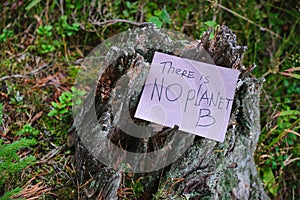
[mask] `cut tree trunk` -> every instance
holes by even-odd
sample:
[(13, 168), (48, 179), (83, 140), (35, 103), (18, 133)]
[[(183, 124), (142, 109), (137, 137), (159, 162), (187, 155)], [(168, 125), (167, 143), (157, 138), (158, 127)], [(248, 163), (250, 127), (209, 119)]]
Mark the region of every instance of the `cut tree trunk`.
[[(245, 69), (241, 62), (246, 47), (238, 46), (236, 42), (236, 36), (225, 26), (221, 26), (214, 37), (210, 40), (208, 31), (200, 40), (186, 42), (180, 37), (170, 37), (171, 34), (156, 28), (150, 24), (145, 24), (144, 27), (129, 31), (118, 44), (107, 48), (108, 52), (100, 62), (104, 70), (100, 71), (97, 86), (88, 99), (74, 121), (77, 135), (75, 143), (76, 154), (75, 158), (77, 175), (79, 187), (79, 199), (120, 199), (128, 197), (139, 199), (149, 199), (154, 197), (158, 199), (268, 199), (262, 186), (253, 158), (260, 132), (260, 120), (259, 105), (261, 82), (249, 75), (249, 69)], [(151, 61), (155, 51), (158, 51), (199, 61), (215, 64), (221, 66), (240, 70), (241, 74), (239, 78), (229, 124), (224, 142), (222, 143), (185, 133), (176, 129), (163, 129), (159, 132), (155, 131), (153, 124), (136, 119), (133, 116), (145, 82)], [(142, 173), (127, 173), (120, 168), (123, 161), (121, 157), (108, 157), (105, 163), (97, 158), (107, 154), (110, 148), (107, 139), (124, 151), (124, 158), (128, 152), (135, 152), (144, 153), (162, 148), (166, 141), (174, 140), (175, 133), (182, 134), (182, 140), (174, 142), (178, 148), (173, 151), (180, 154), (180, 158), (161, 169), (143, 173), (143, 169), (137, 170)], [(155, 135), (147, 140), (131, 136), (121, 131), (120, 126), (125, 126), (129, 117), (137, 124), (143, 127), (142, 134), (151, 134)], [(138, 183), (143, 190), (139, 194), (132, 188), (126, 190), (126, 178)], [(145, 160), (137, 155), (136, 160), (150, 168), (156, 164)], [(125, 98), (117, 98), (119, 90), (124, 94)], [(139, 167), (131, 163), (124, 163), (132, 168)], [(190, 147), (186, 150), (182, 147), (191, 142)], [(88, 117), (94, 114), (96, 120), (92, 120)], [(125, 109), (130, 110), (130, 116), (126, 115)], [(118, 110), (113, 109), (117, 105)]]

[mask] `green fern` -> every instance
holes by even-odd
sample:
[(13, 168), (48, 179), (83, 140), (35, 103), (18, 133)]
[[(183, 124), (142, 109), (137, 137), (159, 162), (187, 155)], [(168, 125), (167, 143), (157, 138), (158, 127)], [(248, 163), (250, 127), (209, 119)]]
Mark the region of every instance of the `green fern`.
[[(11, 198), (12, 197), (17, 194), (21, 191), (21, 188), (17, 187), (19, 188), (16, 188), (11, 191), (7, 192), (1, 197), (0, 196), (0, 200), (10, 200)], [(17, 199), (20, 200), (22, 199)]]
[[(33, 145), (37, 143), (35, 139), (29, 139), (23, 138), (10, 144), (4, 144), (2, 139), (0, 141), (0, 189), (1, 189), (6, 180), (14, 176), (15, 173), (20, 171), (27, 167), (28, 166), (34, 163), (36, 157), (32, 156), (27, 156), (24, 158), (20, 158), (17, 152), (23, 148), (28, 148)], [(8, 199), (12, 196), (18, 193), (22, 189), (18, 188), (16, 188), (11, 191), (7, 192), (1, 197), (0, 196), (0, 200), (6, 200)]]

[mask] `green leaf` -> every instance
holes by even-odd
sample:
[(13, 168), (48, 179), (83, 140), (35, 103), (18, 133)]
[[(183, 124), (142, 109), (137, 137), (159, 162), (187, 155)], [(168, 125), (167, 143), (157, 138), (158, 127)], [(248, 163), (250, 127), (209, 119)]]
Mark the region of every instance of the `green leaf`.
[(75, 31), (78, 31), (80, 27), (80, 24), (78, 23), (72, 23), (72, 26)]
[(123, 10), (122, 12), (123, 14), (126, 18), (129, 17), (129, 12), (127, 10)]
[(158, 17), (154, 16), (153, 16), (149, 18), (149, 22), (151, 22), (155, 24), (157, 26), (155, 27), (161, 28), (162, 26), (162, 22)]
[(78, 98), (75, 98), (74, 100), (74, 104), (77, 105), (81, 104), (82, 102), (82, 100)]
[(6, 38), (9, 38), (13, 36), (13, 31), (11, 30), (4, 29), (2, 34), (0, 36), (0, 42), (2, 42), (6, 41)]
[(267, 167), (263, 169), (263, 182), (267, 185), (273, 182), (274, 182), (275, 179), (272, 171), (271, 168)]
[(79, 90), (77, 89), (73, 86), (72, 85), (71, 90), (74, 96), (80, 96), (80, 97), (85, 95), (87, 93), (83, 90)]
[(161, 20), (162, 18), (163, 22), (165, 22), (169, 24), (171, 24), (171, 22), (170, 17), (165, 8), (162, 10), (161, 16)]
[(263, 172), (263, 181), (265, 185), (266, 185), (268, 190), (275, 196), (277, 193), (278, 188), (278, 184), (276, 183), (274, 175), (271, 169), (272, 168), (266, 167), (268, 168), (264, 168), (262, 172)]
[(300, 111), (296, 110), (289, 110), (287, 111), (280, 111), (282, 112), (278, 113), (278, 116), (295, 115), (300, 115)]
[(73, 100), (72, 99), (74, 96), (75, 95), (69, 92), (67, 92), (65, 97), (64, 100), (65, 102), (69, 102)]
[(162, 15), (162, 11), (160, 10), (155, 10), (154, 13), (154, 15), (158, 17)]
[(57, 116), (58, 113), (57, 110), (51, 110), (48, 114), (48, 116)]
[(66, 93), (62, 93), (59, 97), (59, 99), (60, 103), (64, 103), (66, 100)]
[(132, 3), (131, 5), (130, 1), (126, 1), (125, 3), (127, 7), (127, 8), (131, 8), (132, 7)]
[(78, 90), (77, 95), (82, 96), (84, 96), (86, 93), (86, 91), (79, 91)]
[(54, 102), (51, 102), (51, 103), (54, 108), (58, 108), (59, 107), (58, 103)]
[(11, 197), (18, 194), (22, 191), (22, 189), (17, 187), (17, 188), (14, 189), (8, 192), (4, 193), (4, 194), (1, 198), (0, 196), (0, 200), (6, 200), (13, 199)]
[(52, 25), (48, 25), (44, 26), (45, 30), (49, 31), (52, 30), (53, 26), (52, 28)]
[(210, 27), (214, 27), (217, 23), (214, 21), (207, 21), (205, 22), (204, 23), (204, 24)]
[(68, 112), (68, 109), (64, 109), (60, 111), (60, 114), (64, 114)]
[(32, 0), (30, 4), (24, 9), (27, 11), (29, 11), (31, 9), (39, 3), (40, 3), (41, 0)]
[(73, 102), (71, 101), (67, 103), (66, 102), (66, 106), (73, 106)]
[(37, 28), (37, 32), (39, 35), (43, 35), (44, 31), (43, 32), (43, 27), (41, 26), (39, 26), (38, 30)]
[(71, 89), (71, 90), (74, 94), (77, 90), (76, 87), (72, 86)]

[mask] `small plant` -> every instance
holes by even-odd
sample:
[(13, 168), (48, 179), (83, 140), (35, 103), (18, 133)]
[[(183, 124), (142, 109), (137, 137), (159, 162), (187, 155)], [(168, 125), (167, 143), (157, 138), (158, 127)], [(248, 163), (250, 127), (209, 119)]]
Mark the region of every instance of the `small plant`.
[(300, 160), (297, 159), (300, 155), (299, 149), (297, 147), (297, 143), (300, 134), (298, 132), (300, 125), (300, 111), (296, 110), (289, 110), (289, 106), (286, 110), (278, 113), (272, 117), (272, 118), (277, 120), (277, 124), (265, 135), (262, 136), (260, 142), (266, 144), (259, 150), (258, 156), (263, 157), (268, 157), (261, 165), (261, 171), (262, 179), (264, 183), (266, 188), (273, 196), (277, 195), (279, 187), (279, 183), (282, 178), (282, 171), (287, 168), (287, 166), (293, 163), (295, 166), (300, 167)]
[(80, 24), (79, 23), (75, 23), (69, 24), (67, 21), (67, 15), (66, 17), (65, 15), (60, 17), (59, 22), (60, 23), (56, 24), (56, 28), (58, 32), (58, 34), (62, 35), (64, 38), (67, 34), (67, 36), (71, 36), (75, 34), (79, 29), (80, 28)]
[(45, 38), (48, 37), (52, 36), (52, 28), (54, 28), (50, 25), (45, 25), (47, 26), (39, 26), (37, 30), (37, 33), (41, 36)]
[(41, 0), (33, 0), (26, 6), (25, 10), (28, 11), (30, 10), (38, 4), (39, 4)]
[(53, 52), (55, 50), (55, 46), (51, 44), (41, 44), (42, 51), (40, 52), (42, 53), (46, 53)]
[(39, 26), (38, 30), (37, 28), (37, 33), (41, 36), (43, 40), (38, 43), (41, 49), (41, 53), (45, 54), (46, 53), (53, 52), (55, 49), (55, 47), (51, 40), (48, 40), (51, 38), (52, 34), (52, 29), (53, 29), (52, 25), (48, 25), (44, 26)]
[(134, 20), (134, 19), (131, 15), (136, 13), (138, 10), (138, 3), (140, 2), (133, 2), (131, 3), (130, 1), (126, 1), (125, 3), (126, 9), (123, 10), (122, 13), (125, 18), (130, 20)]
[[(70, 127), (65, 125), (68, 124), (72, 124), (72, 109), (70, 108), (77, 106), (82, 103), (81, 96), (85, 95), (85, 91), (83, 91), (79, 90), (74, 87), (71, 87), (71, 91), (68, 91), (64, 92), (59, 96), (58, 101), (52, 102), (51, 101), (52, 109), (48, 114), (49, 117), (46, 119), (46, 125), (48, 130), (54, 135), (56, 135), (55, 139), (55, 143), (59, 145), (63, 144), (65, 142), (65, 138), (68, 130)], [(54, 117), (54, 120), (53, 118), (49, 118), (50, 117)], [(62, 127), (58, 129), (57, 128), (57, 127)]]
[(52, 102), (53, 110), (51, 110), (48, 114), (48, 116), (54, 116), (59, 117), (60, 121), (61, 120), (67, 115), (69, 115), (71, 114), (70, 109), (72, 106), (81, 104), (82, 102), (83, 101), (79, 98), (83, 96), (84, 96), (86, 92), (84, 91), (78, 90), (74, 87), (71, 87), (71, 93), (70, 91), (64, 92), (59, 96), (59, 102)]
[(166, 199), (167, 193), (164, 188), (160, 187), (157, 191), (156, 194), (153, 194), (152, 200), (155, 200)]
[(211, 40), (214, 36), (214, 32), (216, 32), (219, 26), (215, 21), (206, 21), (200, 24), (202, 24), (202, 25), (200, 29), (201, 34), (200, 37), (202, 37), (205, 32), (209, 30), (210, 32), (209, 40), (210, 38)]
[(4, 29), (2, 34), (0, 36), (0, 43), (2, 43), (6, 41), (8, 37), (9, 38), (13, 36), (13, 31), (6, 29)]
[(32, 136), (38, 136), (39, 132), (40, 133), (37, 129), (33, 128), (30, 124), (25, 124), (21, 130), (17, 132), (16, 136), (17, 135), (23, 135), (31, 137)]
[(124, 179), (125, 178), (123, 187), (119, 192), (119, 197), (123, 199), (139, 199), (143, 193), (144, 191), (144, 187), (142, 183), (143, 177), (140, 177), (137, 179), (135, 181), (133, 177), (125, 177), (124, 175)]
[(133, 194), (136, 198), (139, 198), (142, 194), (144, 191), (144, 187), (141, 182), (141, 180), (144, 178), (142, 177), (138, 178), (136, 181), (132, 181), (132, 185), (131, 186)]
[[(29, 139), (23, 138), (19, 140), (9, 144), (4, 144), (2, 139), (1, 141), (0, 139), (0, 172), (1, 170), (0, 177), (0, 188), (2, 188), (5, 182), (15, 175), (15, 173), (16, 173), (24, 169), (30, 165), (34, 164), (35, 158), (34, 156), (27, 156), (21, 159), (18, 153), (21, 149), (28, 148), (36, 144), (36, 141), (33, 139)], [(18, 187), (9, 192), (6, 192), (1, 198), (0, 196), (0, 200), (7, 200), (14, 195), (20, 192), (21, 188), (18, 188)]]
[(272, 168), (268, 167), (265, 167), (262, 171), (262, 179), (264, 184), (268, 191), (270, 191), (271, 194), (275, 196), (277, 194), (278, 188), (279, 187), (278, 182), (275, 177), (273, 173)]
[(166, 9), (166, 8), (161, 9), (163, 10), (155, 10), (154, 12), (154, 16), (150, 16), (148, 20), (148, 22), (152, 22), (153, 23), (159, 28), (161, 28), (163, 24), (171, 24), (171, 20), (169, 15)]
[(59, 22), (57, 23), (56, 24), (56, 29), (58, 33), (58, 34), (62, 36), (62, 43), (64, 47), (64, 51), (65, 57), (68, 61), (68, 53), (67, 49), (66, 34), (67, 36), (71, 36), (73, 35), (79, 30), (80, 26), (80, 24), (79, 23), (75, 23), (69, 24), (67, 21), (68, 17), (64, 15), (59, 18)]

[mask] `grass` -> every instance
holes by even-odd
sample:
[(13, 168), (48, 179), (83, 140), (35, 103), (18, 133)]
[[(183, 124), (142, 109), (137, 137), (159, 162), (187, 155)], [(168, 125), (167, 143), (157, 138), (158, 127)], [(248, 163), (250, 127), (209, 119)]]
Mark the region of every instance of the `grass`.
[[(76, 194), (77, 188), (75, 176), (75, 168), (72, 161), (74, 152), (66, 143), (68, 130), (72, 124), (71, 103), (70, 98), (81, 92), (71, 90), (81, 59), (103, 40), (129, 28), (135, 23), (150, 21), (162, 27), (176, 30), (196, 39), (200, 38), (204, 30), (215, 24), (226, 24), (236, 33), (240, 44), (249, 46), (243, 61), (246, 67), (256, 63), (257, 67), (252, 74), (257, 77), (265, 79), (264, 87), (261, 96), (261, 123), (262, 131), (255, 157), (259, 172), (268, 194), (271, 198), (286, 199), (300, 199), (300, 176), (299, 115), (300, 95), (299, 73), (300, 61), (299, 40), (300, 4), (292, 1), (276, 1), (272, 3), (264, 1), (241, 1), (237, 4), (230, 1), (204, 1), (200, 4), (187, 1), (169, 1), (162, 4), (157, 1), (148, 2), (119, 0), (110, 2), (100, 0), (96, 6), (89, 1), (67, 0), (62, 4), (58, 1), (23, 0), (13, 1), (8, 0), (0, 5), (0, 123), (1, 145), (13, 145), (25, 138), (39, 141), (35, 146), (12, 151), (20, 157), (36, 158), (35, 164), (31, 163), (18, 169), (16, 173), (9, 173), (9, 179), (1, 179), (0, 196), (19, 187), (25, 197), (38, 197), (42, 199), (67, 199), (68, 194), (72, 194), (69, 199), (73, 199)], [(139, 184), (129, 180), (130, 185), (123, 188), (130, 188), (133, 196), (141, 192)]]

